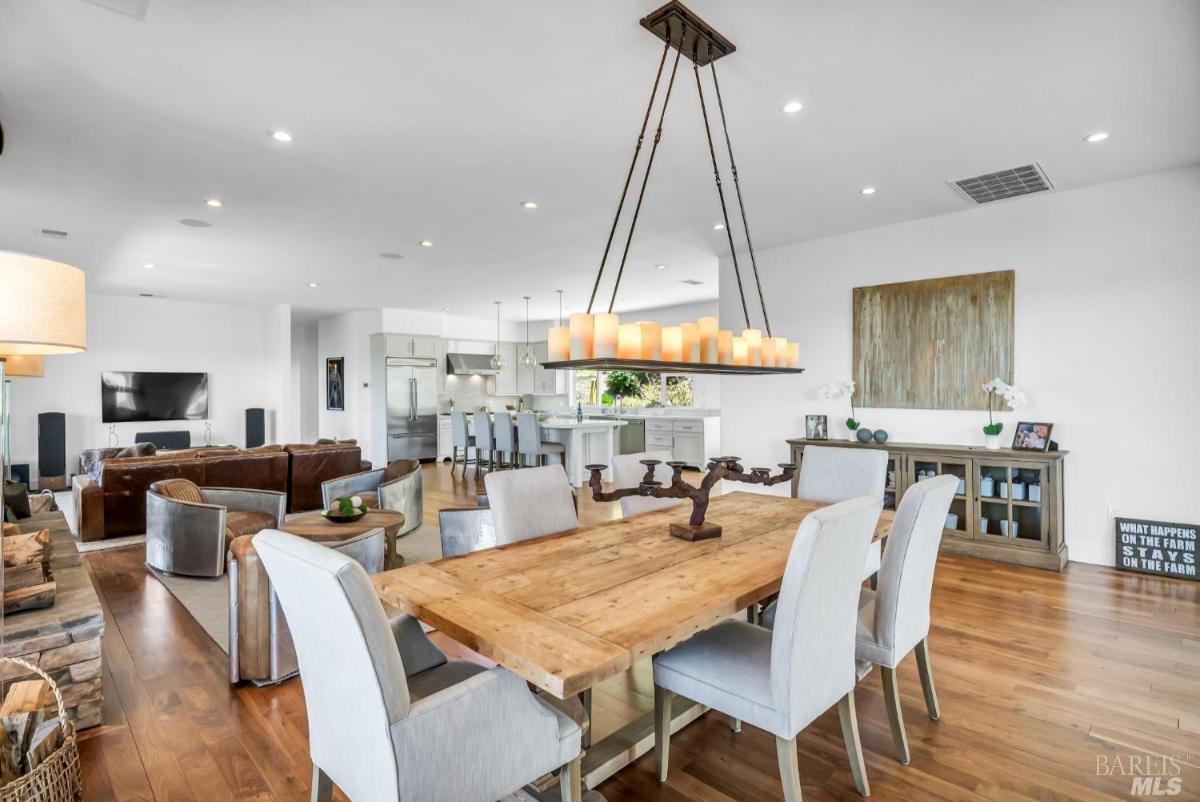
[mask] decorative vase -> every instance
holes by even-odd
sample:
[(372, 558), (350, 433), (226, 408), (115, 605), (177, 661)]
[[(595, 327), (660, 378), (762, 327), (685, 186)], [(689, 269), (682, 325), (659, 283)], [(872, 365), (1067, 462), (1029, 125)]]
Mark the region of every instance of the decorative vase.
[(853, 443), (858, 441), (857, 429), (849, 429), (848, 432), (848, 441)]
[(872, 442), (873, 434), (872, 430), (865, 428), (859, 428), (856, 434), (858, 442), (867, 443)]
[(879, 429), (874, 431), (873, 437), (876, 442), (882, 444), (887, 442), (889, 436), (886, 430)]
[(1000, 435), (985, 434), (985, 448), (993, 450), (997, 450), (1001, 448), (1001, 444)]
[(1040, 484), (1032, 483), (1028, 485), (1028, 501), (1040, 502), (1041, 498), (1040, 488)]
[(959, 495), (965, 495), (966, 491), (966, 484), (965, 477), (961, 477), (959, 480), (956, 492), (958, 496)]
[(980, 534), (987, 534), (988, 528), (988, 518), (984, 517), (981, 517), (981, 523)]
[(957, 530), (958, 526), (958, 515), (955, 513), (948, 513), (946, 517), (945, 528), (952, 530)]
[(995, 491), (995, 481), (993, 477), (986, 475), (982, 477), (980, 485), (980, 495), (983, 497), (994, 497)]

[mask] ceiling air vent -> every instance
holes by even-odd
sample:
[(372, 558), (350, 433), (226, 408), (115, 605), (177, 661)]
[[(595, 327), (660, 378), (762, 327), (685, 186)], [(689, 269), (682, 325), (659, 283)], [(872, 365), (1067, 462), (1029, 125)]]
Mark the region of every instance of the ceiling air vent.
[(1040, 164), (1036, 163), (949, 182), (960, 195), (973, 202), (979, 204), (1050, 190), (1053, 186)]
[(91, 4), (108, 9), (140, 21), (144, 21), (150, 0), (86, 0)]
[(685, 279), (680, 281), (680, 283), (692, 286), (698, 286), (703, 284), (704, 282), (699, 280), (691, 279)]
[(62, 239), (68, 237), (68, 232), (61, 230), (46, 228), (40, 229), (40, 234), (45, 237)]

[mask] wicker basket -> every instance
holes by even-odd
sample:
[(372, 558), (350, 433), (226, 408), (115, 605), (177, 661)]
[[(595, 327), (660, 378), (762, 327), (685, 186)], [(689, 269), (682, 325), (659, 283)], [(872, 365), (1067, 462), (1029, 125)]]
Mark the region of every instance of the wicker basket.
[(57, 686), (44, 671), (19, 658), (0, 658), (4, 662), (20, 666), (47, 681), (54, 695), (63, 732), (63, 743), (35, 769), (0, 788), (0, 802), (77, 802), (82, 799), (82, 784), (79, 758), (74, 726), (68, 717), (62, 696)]

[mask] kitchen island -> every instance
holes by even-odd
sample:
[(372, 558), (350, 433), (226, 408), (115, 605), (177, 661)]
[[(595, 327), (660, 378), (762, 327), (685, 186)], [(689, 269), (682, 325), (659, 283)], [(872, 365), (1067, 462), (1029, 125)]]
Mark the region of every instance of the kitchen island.
[[(615, 430), (626, 425), (624, 421), (586, 419), (580, 422), (573, 418), (558, 417), (540, 421), (544, 441), (562, 443), (565, 449), (564, 466), (570, 483), (574, 486), (583, 486), (591, 475), (583, 466), (590, 464), (603, 464), (611, 466), (613, 457), (617, 452)], [(604, 481), (612, 481), (611, 468), (603, 473)]]

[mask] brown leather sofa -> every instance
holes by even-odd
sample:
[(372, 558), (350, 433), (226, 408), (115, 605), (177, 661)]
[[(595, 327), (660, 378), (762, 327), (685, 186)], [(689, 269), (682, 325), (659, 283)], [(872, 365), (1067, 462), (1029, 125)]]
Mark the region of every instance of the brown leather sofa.
[(73, 480), (74, 512), (77, 533), (83, 542), (146, 532), (146, 492), (152, 483), (169, 479), (186, 479), (202, 487), (244, 488), (285, 492), (287, 487), (289, 456), (280, 446), (268, 446), (242, 451), (235, 449), (192, 449), (153, 456), (103, 459), (91, 474), (77, 474)]
[(324, 481), (357, 473), (370, 468), (370, 464), (362, 462), (360, 449), (354, 440), (341, 442), (310, 444), (290, 444), (284, 447), (289, 457), (287, 484), (289, 512), (294, 512), (324, 508), (321, 485)]

